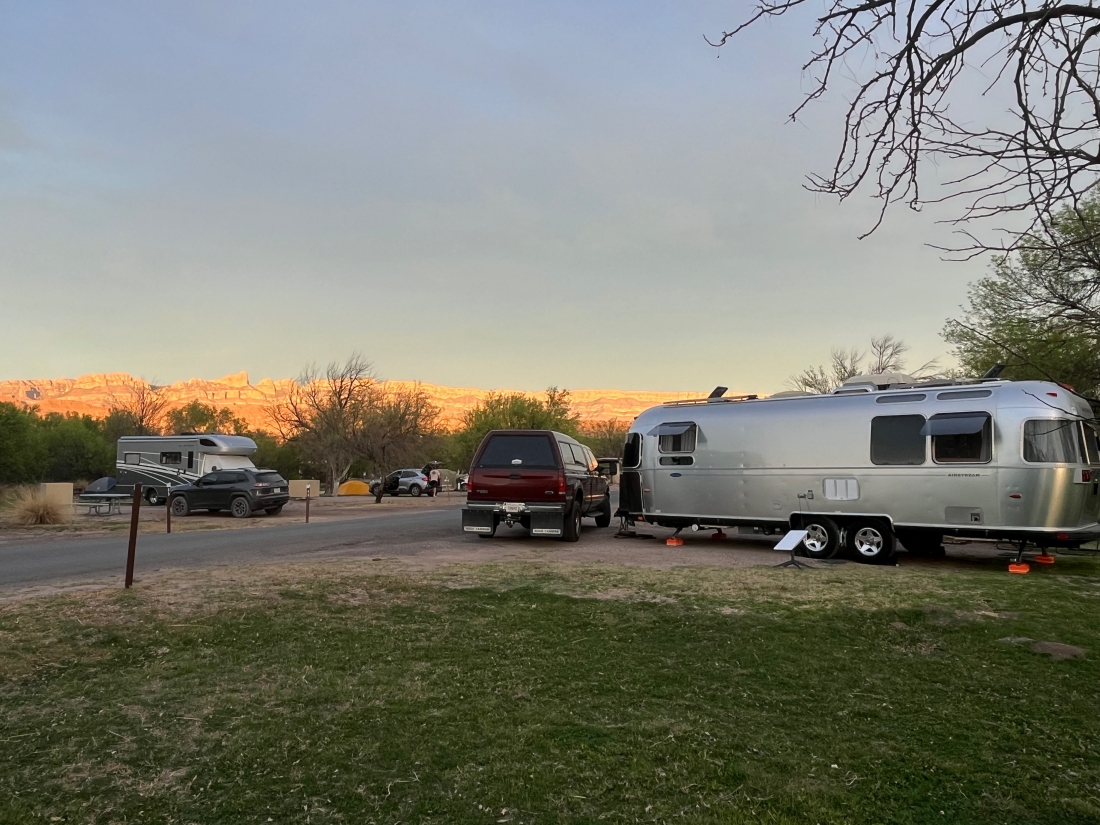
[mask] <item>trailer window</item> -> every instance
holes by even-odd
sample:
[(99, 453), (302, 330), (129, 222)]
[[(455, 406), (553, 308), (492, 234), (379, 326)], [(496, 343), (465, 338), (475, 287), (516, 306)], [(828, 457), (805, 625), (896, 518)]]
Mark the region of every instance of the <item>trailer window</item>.
[(1091, 424), (1081, 421), (1079, 424), (1079, 431), (1081, 447), (1081, 454), (1084, 456), (1087, 463), (1093, 466), (1100, 464), (1100, 446), (1097, 441), (1097, 435), (1096, 431)]
[(661, 424), (657, 429), (659, 451), (663, 453), (689, 453), (694, 451), (697, 439), (697, 427), (694, 423), (686, 422)]
[(140, 453), (124, 453), (124, 463), (128, 465), (136, 465), (140, 464)]
[(1024, 427), (1023, 444), (1024, 460), (1033, 463), (1076, 463), (1078, 458), (1077, 445), (1076, 422), (1062, 419), (1025, 420)]
[(182, 454), (179, 452), (160, 452), (160, 465), (180, 465), (182, 462)]
[(639, 466), (641, 462), (642, 441), (640, 434), (636, 433), (629, 433), (624, 444), (623, 457), (623, 468), (635, 468)]
[(661, 465), (686, 466), (693, 465), (694, 461), (693, 457), (689, 455), (673, 455), (669, 456), (664, 456), (660, 457), (659, 462)]
[(983, 412), (963, 412), (933, 415), (929, 420), (921, 432), (932, 436), (932, 448), (933, 460), (937, 463), (988, 463), (991, 459), (992, 429), (992, 420), (990, 414)]
[(872, 418), (871, 427), (871, 462), (877, 465), (919, 465), (925, 463), (925, 438), (921, 432), (926, 420), (922, 415), (903, 415), (899, 416), (880, 416)]

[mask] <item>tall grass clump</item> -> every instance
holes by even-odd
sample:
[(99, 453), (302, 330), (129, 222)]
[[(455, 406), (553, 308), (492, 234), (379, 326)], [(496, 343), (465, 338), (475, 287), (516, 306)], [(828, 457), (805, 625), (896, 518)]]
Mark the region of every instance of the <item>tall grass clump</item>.
[(24, 487), (15, 492), (13, 505), (10, 511), (9, 520), (13, 523), (21, 526), (62, 524), (68, 521), (70, 513), (68, 509), (49, 499), (40, 490), (29, 487)]

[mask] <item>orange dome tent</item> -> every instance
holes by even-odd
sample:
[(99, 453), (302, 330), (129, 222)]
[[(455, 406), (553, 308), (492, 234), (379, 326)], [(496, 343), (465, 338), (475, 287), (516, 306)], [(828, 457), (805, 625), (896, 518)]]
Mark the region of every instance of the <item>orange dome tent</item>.
[(371, 494), (369, 486), (366, 482), (356, 479), (352, 479), (341, 484), (338, 489), (338, 496), (367, 496)]

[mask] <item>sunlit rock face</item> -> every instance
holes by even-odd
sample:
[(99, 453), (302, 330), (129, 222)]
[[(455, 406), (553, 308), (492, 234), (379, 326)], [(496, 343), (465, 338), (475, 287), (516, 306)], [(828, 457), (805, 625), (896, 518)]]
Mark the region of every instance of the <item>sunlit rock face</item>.
[[(0, 381), (0, 402), (37, 407), (40, 413), (75, 413), (103, 417), (111, 407), (125, 401), (139, 387), (148, 387), (147, 382), (124, 373), (86, 375), (75, 378)], [(161, 387), (171, 409), (196, 401), (219, 408), (227, 408), (254, 429), (273, 430), (268, 410), (278, 398), (285, 395), (294, 383), (292, 379), (263, 379), (252, 385), (245, 371), (214, 380), (190, 379)], [(645, 409), (668, 401), (704, 397), (708, 392), (652, 392), (609, 389), (570, 391), (573, 406), (583, 421), (600, 421), (612, 419), (628, 422)], [(473, 408), (489, 394), (490, 390), (422, 384), (422, 388), (441, 409), (444, 425), (451, 427), (457, 425), (465, 412)], [(392, 381), (387, 384), (394, 387), (412, 387), (412, 382)]]

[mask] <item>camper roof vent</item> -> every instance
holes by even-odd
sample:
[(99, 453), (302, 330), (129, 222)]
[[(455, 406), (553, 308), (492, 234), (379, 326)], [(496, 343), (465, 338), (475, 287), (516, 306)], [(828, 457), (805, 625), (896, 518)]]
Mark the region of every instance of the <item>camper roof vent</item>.
[(799, 390), (790, 390), (788, 391), (782, 391), (768, 396), (768, 399), (777, 399), (799, 397), (807, 397), (814, 396), (817, 394)]

